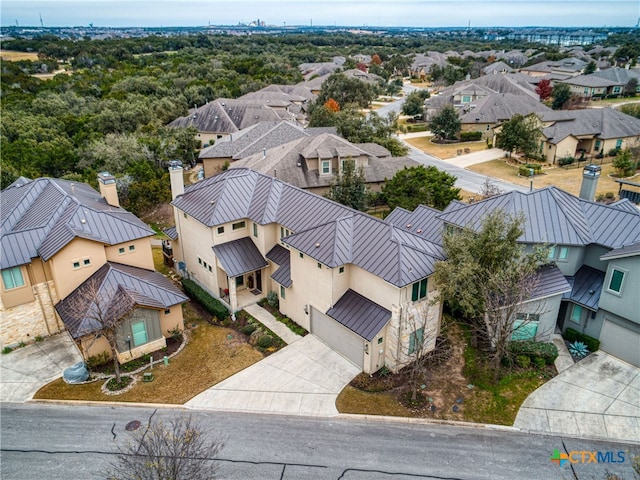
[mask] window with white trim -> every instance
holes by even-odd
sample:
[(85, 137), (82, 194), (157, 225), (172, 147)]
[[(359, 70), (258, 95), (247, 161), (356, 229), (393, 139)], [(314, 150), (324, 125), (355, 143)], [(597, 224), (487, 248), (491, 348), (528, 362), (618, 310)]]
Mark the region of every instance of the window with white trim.
[(549, 248), (548, 255), (548, 259), (551, 260), (555, 259), (556, 253), (556, 247), (554, 246), (550, 247)]
[(608, 287), (608, 291), (618, 294), (621, 293), (624, 281), (625, 274), (626, 272), (622, 270), (617, 268), (613, 268), (609, 280)]
[(581, 320), (583, 308), (582, 306), (575, 304), (574, 304), (572, 308), (570, 320), (576, 323), (581, 323)]
[(321, 173), (324, 174), (330, 174), (331, 172), (331, 164), (330, 160), (322, 160), (321, 163)]
[(416, 301), (426, 297), (427, 295), (427, 280), (426, 278), (418, 282), (412, 283), (412, 295), (411, 297), (412, 301)]
[(242, 229), (246, 227), (246, 225), (245, 221), (241, 221), (232, 224), (232, 230), (237, 230)]
[(286, 297), (286, 291), (285, 287), (281, 285), (280, 288), (280, 297), (284, 300)]
[(561, 261), (567, 261), (568, 257), (569, 249), (568, 247), (561, 247), (559, 253), (558, 259)]
[(22, 273), (21, 267), (20, 266), (2, 270), (2, 277), (3, 283), (5, 290), (8, 290), (21, 287), (25, 285), (24, 279)]

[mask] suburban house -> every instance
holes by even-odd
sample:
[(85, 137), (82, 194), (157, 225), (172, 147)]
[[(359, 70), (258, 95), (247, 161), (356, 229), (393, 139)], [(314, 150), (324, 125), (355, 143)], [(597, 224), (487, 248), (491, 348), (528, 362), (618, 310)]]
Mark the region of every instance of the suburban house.
[(437, 292), (431, 278), (435, 262), (444, 258), (440, 246), (415, 234), (286, 183), (279, 179), (242, 168), (234, 168), (184, 188), (181, 166), (170, 168), (175, 219), (175, 233), (172, 247), (179, 274), (191, 279), (235, 312), (266, 297), (268, 292), (277, 292), (282, 313), (323, 340), (369, 374), (385, 366), (395, 371), (413, 360), (421, 341), (425, 352), (434, 348), (441, 321), (441, 304), (434, 302)]
[(500, 74), (513, 73), (516, 71), (510, 66), (502, 61), (497, 61), (487, 66), (482, 69), (483, 75), (496, 74)]
[[(406, 226), (407, 230), (433, 242), (438, 242), (437, 232), (447, 227), (479, 227), (484, 215), (498, 209), (512, 215), (525, 214), (524, 232), (519, 240), (527, 249), (540, 244), (549, 248), (548, 264), (540, 269), (538, 286), (530, 301), (523, 304), (520, 318), (528, 321), (527, 335), (537, 340), (548, 341), (555, 328), (563, 329), (572, 328), (601, 340), (601, 349), (635, 365), (640, 366), (640, 250), (640, 210), (627, 200), (607, 205), (576, 197), (555, 187), (548, 187), (526, 193), (514, 191), (471, 204), (453, 202), (443, 213), (422, 205), (412, 213), (398, 208), (385, 220), (399, 227)], [(593, 195), (599, 172), (597, 166), (594, 170), (585, 168), (582, 197)]]
[(629, 69), (617, 67), (613, 67), (595, 72), (587, 75), (581, 75), (557, 82), (568, 84), (574, 95), (590, 99), (595, 98), (602, 98), (617, 97), (626, 93), (630, 81), (635, 80), (635, 93), (640, 93), (640, 70), (636, 69)]
[(548, 76), (554, 79), (566, 79), (575, 76), (580, 75), (586, 66), (588, 62), (585, 61), (578, 58), (566, 58), (558, 61), (545, 61), (526, 67), (522, 67), (520, 70), (521, 73), (525, 73), (534, 76)]
[(557, 158), (570, 157), (580, 157), (582, 153), (595, 155), (601, 153), (605, 154), (614, 149), (624, 149), (640, 143), (640, 119), (631, 116), (610, 108), (600, 108), (563, 111), (542, 112), (538, 115), (542, 121), (542, 137), (541, 144), (547, 162), (556, 163)]
[(9, 346), (68, 330), (86, 358), (109, 350), (105, 340), (98, 332), (95, 313), (98, 308), (112, 313), (125, 304), (133, 311), (119, 329), (119, 360), (124, 361), (163, 347), (170, 330), (184, 328), (181, 305), (187, 298), (165, 277), (155, 272), (150, 239), (154, 232), (134, 215), (119, 207), (115, 178), (104, 171), (99, 176), (100, 194), (86, 184), (50, 178), (29, 179), (20, 178), (2, 191), (1, 214), (1, 239), (2, 245), (0, 303), (0, 337), (3, 346)]
[(417, 162), (407, 157), (392, 157), (389, 151), (382, 146), (372, 143), (354, 144), (334, 134), (325, 133), (315, 136), (306, 136), (276, 147), (266, 149), (231, 164), (230, 168), (248, 168), (261, 173), (275, 177), (297, 187), (322, 195), (327, 192), (336, 175), (342, 173), (345, 160), (354, 160), (356, 168), (362, 169), (368, 188), (373, 191), (379, 191), (386, 180), (392, 178), (396, 172), (406, 167), (417, 166)]

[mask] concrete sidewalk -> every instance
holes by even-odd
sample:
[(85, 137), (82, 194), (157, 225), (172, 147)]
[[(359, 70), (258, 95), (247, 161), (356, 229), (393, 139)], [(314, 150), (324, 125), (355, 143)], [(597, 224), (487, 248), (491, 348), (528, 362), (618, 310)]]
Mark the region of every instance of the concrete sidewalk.
[(444, 160), (447, 163), (464, 168), (477, 164), (493, 160), (504, 158), (506, 152), (504, 150), (497, 148), (491, 148), (493, 149), (483, 150), (467, 154)]
[(640, 369), (622, 361), (599, 350), (565, 370), (532, 393), (525, 401), (519, 411), (513, 427), (524, 430), (561, 435), (565, 434), (616, 441), (633, 442), (640, 443)]
[(0, 402), (23, 402), (31, 399), (40, 388), (53, 380), (62, 376), (63, 370), (83, 360), (75, 344), (67, 332), (63, 332), (44, 339), (43, 341), (32, 344), (0, 356)]
[(337, 396), (348, 383), (360, 372), (360, 368), (334, 351), (315, 336), (310, 334), (203, 392), (185, 404), (188, 408), (226, 411), (317, 416), (334, 416), (338, 414), (335, 404)]
[(281, 338), (285, 343), (290, 344), (300, 340), (302, 337), (294, 332), (282, 323), (276, 320), (272, 314), (255, 303), (244, 308), (244, 310)]

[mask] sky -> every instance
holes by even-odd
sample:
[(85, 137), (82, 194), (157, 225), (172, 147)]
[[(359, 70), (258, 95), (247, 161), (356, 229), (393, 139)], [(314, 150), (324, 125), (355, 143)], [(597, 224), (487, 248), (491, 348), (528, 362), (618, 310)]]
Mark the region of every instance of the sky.
[(40, 26), (40, 14), (45, 27), (74, 26), (123, 27), (131, 26), (148, 27), (231, 25), (262, 19), (269, 25), (316, 25), (440, 27), (463, 26), (481, 27), (494, 26), (633, 27), (640, 17), (640, 0), (474, 0), (290, 0), (286, 1), (228, 0), (224, 1), (188, 0), (125, 1), (121, 0), (1, 0), (0, 5), (1, 25)]

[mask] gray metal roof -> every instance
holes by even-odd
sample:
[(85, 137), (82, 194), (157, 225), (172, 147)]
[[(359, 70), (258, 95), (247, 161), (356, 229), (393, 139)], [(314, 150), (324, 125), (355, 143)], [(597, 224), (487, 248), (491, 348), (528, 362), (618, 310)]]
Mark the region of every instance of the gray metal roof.
[(31, 258), (42, 257), (45, 261), (49, 259), (75, 238), (83, 238), (108, 245), (113, 245), (153, 235), (153, 231), (134, 215), (121, 208), (111, 206), (89, 185), (57, 179), (43, 178), (32, 180), (22, 178), (3, 190), (0, 202), (2, 258), (0, 264), (0, 268), (7, 268), (31, 262)]
[(444, 224), (443, 220), (439, 217), (443, 212), (425, 205), (420, 205), (412, 212), (398, 207), (391, 212), (385, 219), (386, 222), (406, 231), (413, 233), (429, 241), (438, 245), (442, 245), (442, 229)]
[(102, 316), (103, 320), (116, 319), (130, 307), (134, 305), (156, 309), (164, 309), (187, 301), (188, 299), (173, 283), (158, 272), (111, 262), (104, 265), (63, 300), (56, 304), (56, 309), (73, 338), (77, 338), (99, 330), (101, 325), (96, 321), (96, 312), (98, 308), (104, 312)]
[(537, 283), (531, 295), (531, 299), (547, 297), (571, 291), (571, 287), (566, 278), (556, 265), (546, 265), (539, 268), (537, 274)]
[(596, 311), (598, 308), (600, 296), (604, 282), (605, 273), (584, 265), (576, 272), (574, 277), (565, 277), (571, 286), (571, 291), (564, 294), (563, 298), (582, 305), (591, 310)]
[(267, 259), (272, 261), (278, 265), (278, 269), (270, 276), (273, 280), (287, 288), (292, 285), (290, 270), (290, 251), (280, 245), (276, 244), (266, 255)]
[(599, 258), (602, 260), (609, 260), (617, 258), (621, 258), (631, 256), (635, 256), (640, 255), (640, 241), (638, 242), (632, 243), (610, 251)]
[(498, 209), (508, 214), (516, 215), (522, 212), (525, 216), (524, 232), (518, 241), (525, 243), (539, 244), (584, 246), (590, 244), (597, 244), (610, 248), (617, 248), (640, 239), (640, 216), (622, 208), (584, 200), (552, 186), (526, 193), (513, 191), (443, 213), (440, 217), (443, 221), (460, 227), (469, 226), (474, 229), (479, 229), (484, 215)]
[(368, 341), (372, 341), (391, 318), (391, 312), (361, 295), (350, 288), (326, 314)]
[[(402, 231), (382, 221), (276, 179), (247, 169), (230, 169), (225, 172), (187, 187), (184, 194), (179, 196), (172, 202), (177, 208), (209, 227), (247, 218), (260, 224), (277, 223), (297, 233), (287, 238), (286, 242), (325, 264), (338, 265), (352, 263), (384, 279), (395, 286), (401, 287), (430, 275), (437, 260), (444, 258), (440, 247), (411, 233)], [(320, 238), (326, 249), (320, 256), (315, 245)]]
[(225, 271), (229, 277), (234, 277), (258, 270), (267, 266), (268, 263), (261, 254), (253, 242), (249, 237), (245, 237), (233, 241), (213, 246), (212, 248)]
[(176, 240), (178, 239), (178, 235), (177, 230), (175, 226), (171, 227), (170, 227), (163, 230), (163, 234), (164, 233), (172, 240)]

